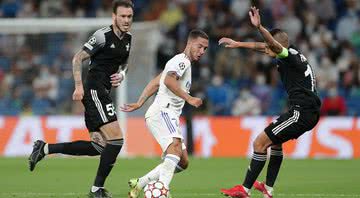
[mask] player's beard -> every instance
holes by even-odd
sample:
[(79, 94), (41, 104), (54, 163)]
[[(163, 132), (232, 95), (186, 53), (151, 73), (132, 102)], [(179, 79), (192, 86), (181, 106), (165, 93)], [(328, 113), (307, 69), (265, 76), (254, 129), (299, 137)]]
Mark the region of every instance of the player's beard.
[[(123, 31), (118, 24), (118, 21), (116, 17), (115, 19), (115, 25), (119, 31), (120, 31), (121, 35), (126, 32), (129, 30)], [(130, 28), (130, 25), (129, 26)]]

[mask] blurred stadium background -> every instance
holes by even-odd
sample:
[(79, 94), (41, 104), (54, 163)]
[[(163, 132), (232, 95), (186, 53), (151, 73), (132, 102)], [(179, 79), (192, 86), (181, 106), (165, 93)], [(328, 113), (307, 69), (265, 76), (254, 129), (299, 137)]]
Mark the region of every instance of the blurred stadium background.
[[(289, 158), (325, 158), (324, 164), (338, 162), (327, 158), (346, 159), (354, 163), (353, 167), (359, 167), (360, 147), (360, 69), (359, 61), (360, 49), (360, 2), (356, 0), (196, 0), (134, 0), (135, 14), (132, 34), (134, 39), (128, 76), (121, 89), (112, 92), (118, 106), (126, 102), (135, 101), (148, 81), (161, 71), (167, 60), (183, 50), (188, 31), (193, 28), (201, 28), (210, 35), (210, 44), (207, 54), (199, 63), (193, 65), (193, 79), (192, 94), (204, 98), (204, 105), (198, 109), (193, 109), (186, 106), (181, 126), (185, 137), (190, 140), (189, 148), (196, 157), (246, 157), (252, 153), (251, 142), (275, 116), (286, 110), (286, 94), (282, 86), (273, 61), (265, 56), (248, 50), (231, 50), (225, 49), (217, 44), (218, 39), (224, 36), (243, 41), (261, 40), (260, 36), (249, 23), (248, 10), (251, 5), (256, 5), (260, 9), (263, 25), (269, 28), (278, 27), (285, 29), (289, 34), (291, 40), (309, 60), (316, 74), (319, 93), (323, 101), (322, 118), (317, 127), (311, 133), (307, 133), (298, 140), (287, 143), (285, 147), (285, 155)], [(60, 142), (88, 138), (82, 115), (83, 109), (81, 104), (72, 101), (73, 84), (71, 58), (74, 54), (95, 30), (111, 23), (111, 0), (0, 0), (0, 157), (25, 156), (31, 152), (33, 140), (43, 139), (49, 142)], [(160, 150), (145, 127), (143, 115), (151, 101), (138, 112), (125, 115), (120, 113), (122, 125), (127, 133), (126, 146), (121, 155), (125, 157), (142, 156), (159, 156)], [(353, 178), (359, 185), (360, 174), (355, 171)], [(0, 163), (0, 167), (10, 165), (12, 161)], [(86, 76), (87, 64), (83, 64), (83, 72)]]

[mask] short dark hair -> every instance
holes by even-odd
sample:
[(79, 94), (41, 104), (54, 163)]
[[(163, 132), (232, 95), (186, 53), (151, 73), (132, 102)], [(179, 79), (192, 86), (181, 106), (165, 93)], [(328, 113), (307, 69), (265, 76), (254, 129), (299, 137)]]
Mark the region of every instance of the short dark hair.
[(114, 0), (112, 4), (113, 13), (116, 14), (118, 6), (119, 7), (123, 7), (130, 8), (134, 9), (134, 5), (131, 0)]
[(274, 37), (275, 40), (279, 42), (282, 46), (288, 48), (289, 44), (289, 40), (288, 36), (286, 32), (280, 29), (277, 28), (275, 29), (270, 30), (270, 34)]
[(199, 37), (209, 40), (209, 38), (207, 34), (203, 31), (199, 29), (194, 29), (192, 30), (191, 30), (188, 36), (188, 39), (195, 39)]
[(273, 36), (277, 35), (275, 34), (286, 33), (284, 31), (278, 28), (275, 28), (270, 30), (270, 34)]

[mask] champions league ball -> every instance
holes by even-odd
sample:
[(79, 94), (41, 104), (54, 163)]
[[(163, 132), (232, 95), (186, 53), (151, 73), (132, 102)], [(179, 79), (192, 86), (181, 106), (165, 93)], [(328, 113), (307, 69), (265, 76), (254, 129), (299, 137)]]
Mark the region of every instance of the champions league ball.
[(150, 183), (145, 186), (144, 191), (145, 198), (167, 198), (169, 195), (169, 189), (160, 181), (151, 181)]

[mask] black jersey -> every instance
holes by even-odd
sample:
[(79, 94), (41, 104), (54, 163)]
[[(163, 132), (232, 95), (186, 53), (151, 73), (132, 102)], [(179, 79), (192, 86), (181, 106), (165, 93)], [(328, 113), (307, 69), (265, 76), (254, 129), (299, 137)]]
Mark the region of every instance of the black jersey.
[(289, 99), (289, 103), (291, 106), (298, 105), (305, 109), (312, 110), (319, 110), (321, 103), (316, 90), (316, 80), (314, 72), (311, 66), (308, 62), (304, 55), (299, 52), (293, 45), (288, 48), (288, 56), (283, 58), (277, 58), (278, 70), (280, 74), (282, 82), (283, 83), (288, 94)]
[(91, 57), (90, 60), (90, 66), (89, 71), (86, 82), (86, 86), (89, 88), (95, 88), (101, 86), (105, 86), (105, 88), (109, 90), (111, 87), (110, 76), (118, 71), (120, 67), (125, 67), (127, 63), (131, 46), (131, 39), (132, 37), (130, 33), (126, 33), (121, 39), (114, 33), (112, 25), (107, 27), (102, 28), (96, 31), (84, 45), (83, 48)]

